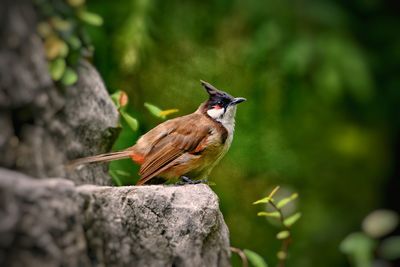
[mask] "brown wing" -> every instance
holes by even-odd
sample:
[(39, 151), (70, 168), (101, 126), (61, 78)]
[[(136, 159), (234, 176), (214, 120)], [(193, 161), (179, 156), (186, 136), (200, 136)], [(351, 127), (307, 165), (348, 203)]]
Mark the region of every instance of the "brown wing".
[[(171, 121), (162, 128), (166, 134), (160, 134), (158, 139), (153, 141), (153, 146), (146, 156), (139, 173), (141, 177), (137, 184), (143, 184), (159, 174), (169, 168), (178, 157), (185, 153), (199, 152), (199, 147), (207, 138), (210, 134), (211, 130), (207, 123), (202, 120), (202, 115), (196, 114), (190, 115), (178, 118)], [(147, 136), (143, 136), (144, 140)]]

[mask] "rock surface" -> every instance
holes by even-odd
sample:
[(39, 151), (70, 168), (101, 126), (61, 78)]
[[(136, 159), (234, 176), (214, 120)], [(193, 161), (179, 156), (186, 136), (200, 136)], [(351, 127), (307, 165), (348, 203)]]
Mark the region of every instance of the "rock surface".
[(205, 185), (168, 186), (114, 187), (87, 185), (76, 186), (70, 181), (63, 179), (34, 179), (18, 173), (0, 169), (0, 266), (160, 266), (229, 266), (229, 242), (228, 231), (219, 208), (217, 196)]
[(2, 3), (0, 20), (1, 24), (0, 34), (0, 80), (0, 152), (5, 156), (0, 158), (0, 166), (18, 170), (35, 177), (68, 177), (78, 184), (90, 183), (101, 185), (111, 185), (111, 180), (107, 173), (104, 165), (93, 166), (71, 174), (66, 173), (63, 166), (68, 160), (83, 156), (101, 153), (109, 150), (118, 133), (118, 114), (105, 88), (103, 81), (94, 68), (88, 62), (82, 62), (78, 69), (79, 79), (76, 85), (66, 88), (59, 88), (51, 80), (43, 50), (43, 43), (36, 33), (36, 16), (31, 1), (18, 0)]

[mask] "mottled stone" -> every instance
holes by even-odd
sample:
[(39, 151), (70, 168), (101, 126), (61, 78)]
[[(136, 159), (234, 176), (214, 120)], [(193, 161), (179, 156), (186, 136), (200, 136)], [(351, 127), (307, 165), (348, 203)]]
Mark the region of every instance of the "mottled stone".
[(79, 79), (75, 85), (65, 88), (56, 84), (51, 80), (46, 59), (44, 53), (43, 43), (36, 33), (36, 15), (31, 1), (19, 0), (17, 1), (6, 1), (2, 5), (1, 13), (0, 46), (0, 127), (0, 153), (8, 156), (0, 161), (0, 166), (11, 168), (39, 178), (48, 177), (66, 177), (79, 184), (89, 183), (101, 185), (110, 185), (111, 181), (105, 165), (99, 165), (92, 168), (85, 168), (74, 173), (66, 173), (63, 166), (68, 160), (83, 156), (101, 153), (109, 150), (118, 133), (118, 113), (110, 98), (101, 78), (93, 66), (83, 60), (77, 68)]
[(18, 173), (0, 169), (0, 266), (167, 266), (230, 266), (229, 238), (228, 231), (219, 208), (218, 199), (208, 185), (117, 187), (88, 185), (76, 186), (70, 181), (63, 179), (34, 179)]

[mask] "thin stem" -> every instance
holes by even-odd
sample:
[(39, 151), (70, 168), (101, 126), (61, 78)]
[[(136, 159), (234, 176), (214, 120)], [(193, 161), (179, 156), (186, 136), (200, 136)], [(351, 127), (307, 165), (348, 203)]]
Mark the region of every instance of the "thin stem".
[(240, 256), (242, 263), (242, 267), (248, 267), (248, 261), (247, 257), (243, 251), (241, 249), (233, 247), (230, 247), (231, 251), (238, 254)]
[(290, 228), (285, 225), (284, 220), (284, 216), (281, 209), (277, 207), (275, 203), (272, 200), (269, 202), (274, 209), (279, 213), (279, 217), (282, 227), (283, 225), (284, 230), (287, 230), (289, 233), (289, 237), (286, 238), (282, 240), (281, 251), (284, 252), (285, 256), (283, 258), (279, 258), (278, 267), (285, 267), (286, 260), (288, 252), (288, 249), (291, 241), (291, 237)]

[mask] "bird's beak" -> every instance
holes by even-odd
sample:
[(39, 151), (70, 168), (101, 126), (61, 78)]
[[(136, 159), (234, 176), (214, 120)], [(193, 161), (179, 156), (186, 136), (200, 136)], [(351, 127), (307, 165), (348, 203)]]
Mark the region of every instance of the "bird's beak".
[(234, 99), (230, 104), (230, 105), (234, 105), (238, 104), (247, 100), (246, 98), (240, 97), (236, 97), (238, 98), (234, 98)]

